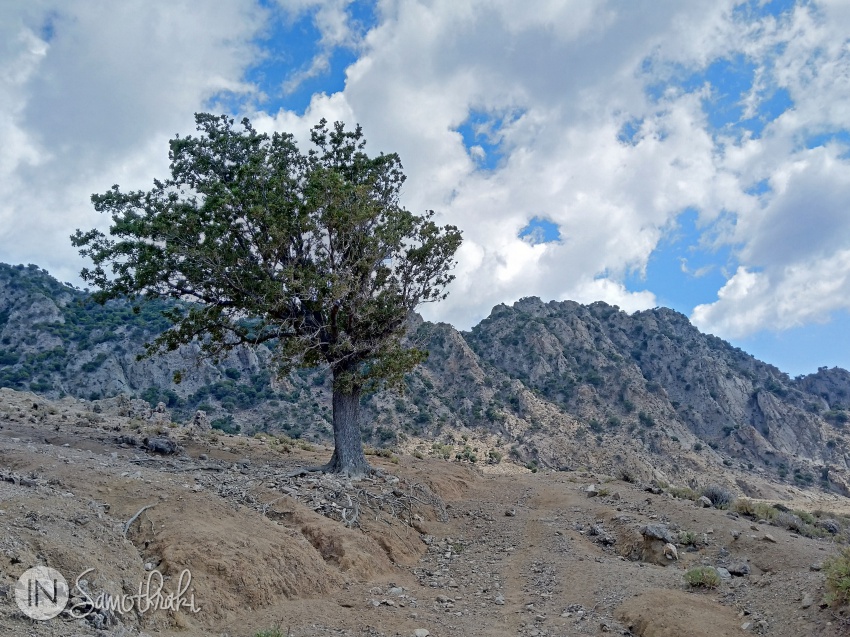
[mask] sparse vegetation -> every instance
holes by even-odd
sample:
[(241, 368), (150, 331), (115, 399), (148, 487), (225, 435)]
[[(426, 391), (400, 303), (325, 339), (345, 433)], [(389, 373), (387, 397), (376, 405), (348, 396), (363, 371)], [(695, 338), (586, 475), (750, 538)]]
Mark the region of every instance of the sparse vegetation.
[(825, 582), (827, 590), (826, 602), (831, 606), (850, 605), (850, 547), (845, 547), (840, 554), (828, 559), (824, 563)]
[(365, 447), (364, 450), (364, 454), (368, 456), (370, 455), (389, 459), (393, 464), (399, 464), (399, 458), (395, 455), (391, 449), (387, 448), (373, 448)]
[(730, 491), (718, 485), (709, 485), (702, 490), (701, 495), (708, 498), (714, 507), (720, 509), (726, 509), (734, 499), (734, 494)]
[(688, 585), (697, 588), (707, 588), (711, 589), (716, 588), (720, 585), (721, 579), (718, 573), (713, 567), (707, 566), (698, 566), (687, 571), (684, 576)]
[(673, 497), (682, 499), (697, 500), (701, 495), (689, 487), (682, 487), (672, 486), (667, 490)]
[(432, 446), (432, 451), (436, 456), (447, 460), (451, 458), (454, 449), (453, 445), (437, 443), (439, 442), (435, 442)]
[(763, 520), (770, 522), (778, 515), (780, 511), (767, 503), (745, 498), (739, 498), (734, 501), (730, 508), (735, 512), (742, 514), (756, 521)]
[(625, 482), (632, 484), (637, 483), (638, 477), (635, 471), (630, 467), (621, 467), (618, 471), (618, 475), (619, 479)]
[(781, 504), (773, 504), (745, 498), (739, 498), (732, 503), (731, 510), (746, 516), (756, 521), (763, 521), (775, 526), (789, 530), (806, 537), (815, 538), (834, 536), (837, 541), (846, 541), (846, 537), (841, 535), (844, 528), (850, 525), (850, 519), (823, 511), (817, 511), (813, 513), (800, 510), (789, 510)]
[(796, 511), (790, 512), (780, 511), (771, 522), (776, 526), (790, 530), (806, 537), (824, 537), (829, 533), (825, 530), (814, 526), (815, 519), (811, 514), (801, 511)]
[(678, 539), (678, 543), (683, 546), (695, 546), (697, 543), (697, 537), (695, 533), (691, 531), (685, 530), (679, 531)]

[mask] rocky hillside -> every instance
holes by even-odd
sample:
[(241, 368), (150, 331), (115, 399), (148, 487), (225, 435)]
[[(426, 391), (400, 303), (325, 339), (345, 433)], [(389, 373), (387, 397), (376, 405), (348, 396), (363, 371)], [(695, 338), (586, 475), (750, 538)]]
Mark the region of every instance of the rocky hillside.
[[(544, 302), (530, 297), (510, 306), (500, 305), (468, 334), (449, 326), (414, 320), (409, 337), (430, 351), (429, 360), (408, 377), (405, 394), (380, 393), (363, 397), (363, 436), (370, 444), (465, 462), (497, 462), (510, 459), (533, 468), (617, 467), (624, 477), (695, 485), (723, 481), (752, 496), (767, 495), (752, 485), (755, 476), (850, 494), (850, 372), (829, 368), (795, 379), (712, 336), (700, 333), (682, 314), (660, 308), (630, 315), (603, 303)], [(137, 307), (117, 301), (100, 307), (85, 292), (57, 282), (36, 266), (0, 266), (0, 385), (56, 398), (66, 395), (96, 401), (123, 394), (166, 405), (174, 422), (188, 422), (199, 408), (207, 412), (215, 427), (232, 432), (268, 431), (323, 441), (330, 437), (330, 388), (327, 370), (302, 370), (279, 380), (274, 377), (268, 349), (240, 350), (218, 364), (197, 359), (197, 350), (189, 347), (156, 359), (136, 360), (145, 343), (167, 326), (156, 303)], [(171, 380), (176, 370), (185, 370), (180, 385)]]
[[(692, 502), (680, 490), (625, 482), (603, 471), (530, 471), (514, 464), (476, 465), (408, 455), (368, 458), (382, 473), (354, 482), (298, 470), (327, 460), (331, 448), (268, 435), (232, 436), (194, 426), (163, 426), (178, 448), (172, 454), (152, 453), (151, 438), (162, 436), (161, 412), (135, 414), (135, 403), (123, 397), (98, 400), (50, 399), (2, 388), (0, 398), (0, 633), (4, 637), (207, 637), (214, 634), (237, 637), (445, 637), (549, 637), (558, 635), (731, 637), (748, 635), (846, 637), (850, 628), (850, 607), (837, 595), (841, 570), (850, 558), (850, 499), (811, 490), (774, 505), (743, 498), (730, 503)], [(16, 603), (15, 589), (20, 577), (36, 563), (56, 569), (68, 582), (72, 600), (57, 618), (35, 622)], [(166, 605), (170, 593), (186, 603)], [(108, 595), (121, 605), (97, 603)]]
[[(702, 334), (681, 314), (663, 307), (630, 315), (601, 302), (585, 306), (570, 302), (544, 303), (532, 297), (520, 301), (511, 308), (500, 305), (465, 337), (477, 355), (495, 368), (523, 382), (548, 401), (583, 420), (596, 433), (625, 426), (631, 434), (652, 439), (674, 435), (679, 428), (697, 439), (690, 442), (691, 449), (699, 451), (706, 445), (724, 456), (725, 461), (746, 461), (748, 467), (768, 467), (802, 485), (829, 480), (832, 467), (846, 472), (850, 465), (844, 429), (846, 423), (850, 374), (846, 370), (822, 368), (815, 374), (796, 379), (713, 336)], [(807, 467), (793, 461), (804, 458), (812, 463)]]

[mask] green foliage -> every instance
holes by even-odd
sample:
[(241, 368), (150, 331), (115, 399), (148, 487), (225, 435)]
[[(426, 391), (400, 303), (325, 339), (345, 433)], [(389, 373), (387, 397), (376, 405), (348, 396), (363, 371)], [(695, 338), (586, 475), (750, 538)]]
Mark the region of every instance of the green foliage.
[(684, 577), (687, 584), (693, 587), (699, 587), (712, 589), (717, 587), (721, 584), (721, 579), (715, 568), (708, 566), (700, 566), (689, 569), (685, 574)]
[(584, 381), (592, 385), (598, 387), (604, 385), (604, 380), (600, 374), (595, 370), (589, 370), (584, 376)]
[(824, 561), (824, 566), (825, 580), (827, 591), (826, 601), (830, 606), (850, 605), (850, 547), (845, 547), (839, 554)]
[(495, 423), (502, 423), (506, 421), (506, 416), (501, 412), (493, 405), (489, 405), (484, 414), (488, 421)]
[(811, 485), (814, 481), (814, 476), (809, 472), (804, 471), (798, 468), (795, 468), (793, 474), (794, 481), (799, 484), (805, 486)]
[(396, 432), (392, 429), (380, 426), (375, 429), (375, 433), (381, 443), (384, 444), (395, 441), (396, 437)]
[(210, 422), (213, 429), (221, 430), (225, 433), (232, 434), (238, 433), (241, 429), (240, 425), (234, 423), (233, 416), (228, 414), (227, 416), (215, 419)]
[(678, 535), (678, 543), (683, 546), (697, 546), (697, 537), (695, 533), (691, 531), (685, 530), (681, 530)]
[(467, 461), (473, 464), (477, 462), (477, 456), (469, 445), (466, 445), (463, 450), (455, 455), (456, 460), (463, 461)]
[(29, 387), (31, 392), (38, 393), (50, 391), (53, 387), (53, 383), (48, 381), (40, 380), (38, 381), (33, 381), (29, 383)]
[(843, 428), (846, 423), (850, 420), (850, 414), (841, 409), (831, 409), (824, 414), (824, 418), (838, 428)]
[(765, 383), (765, 389), (778, 396), (783, 397), (787, 395), (787, 391), (777, 380), (770, 376)]
[(437, 456), (447, 460), (450, 458), (455, 448), (451, 445), (435, 442), (432, 446), (432, 450)]
[(99, 302), (121, 297), (181, 300), (164, 313), (174, 325), (155, 339), (147, 353), (172, 350), (199, 337), (203, 353), (216, 358), (239, 344), (275, 343), (280, 371), (329, 363), (336, 387), (349, 393), (383, 380), (396, 385), (426, 354), (401, 344), (408, 316), (418, 304), (443, 299), (461, 237), (455, 226), (437, 227), (431, 211), (419, 217), (399, 206), (399, 191), (405, 179), (397, 154), (368, 157), (360, 128), (345, 132), (342, 122), (329, 129), (323, 119), (311, 132), (312, 150), (302, 154), (291, 134), (259, 134), (245, 118), (239, 130), (228, 116), (196, 115), (199, 136), (177, 137), (170, 142), (171, 176), (155, 182), (152, 190), (123, 192), (117, 187), (91, 198), (96, 210), (113, 216), (109, 236), (97, 230), (76, 233), (71, 240), (95, 264), (80, 275), (101, 289), (95, 295)]
[(653, 417), (649, 414), (641, 410), (638, 415), (639, 422), (646, 427), (654, 427), (656, 423)]
[(86, 363), (81, 366), (81, 370), (85, 373), (92, 373), (101, 367), (107, 358), (107, 354), (103, 353), (99, 353), (93, 360)]

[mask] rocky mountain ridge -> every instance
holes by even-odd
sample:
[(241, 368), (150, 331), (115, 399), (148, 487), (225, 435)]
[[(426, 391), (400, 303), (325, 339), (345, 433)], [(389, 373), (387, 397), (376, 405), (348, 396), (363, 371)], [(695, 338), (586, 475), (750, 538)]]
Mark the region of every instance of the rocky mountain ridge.
[[(430, 351), (429, 359), (408, 377), (404, 394), (381, 392), (363, 397), (363, 436), (369, 444), (464, 462), (495, 462), (511, 459), (530, 468), (618, 467), (625, 477), (696, 485), (714, 481), (732, 484), (747, 495), (772, 496), (750, 479), (757, 476), (797, 487), (817, 487), (850, 495), (850, 373), (837, 367), (794, 379), (716, 337), (700, 333), (685, 316), (663, 307), (630, 315), (604, 303), (545, 302), (527, 297), (510, 306), (500, 305), (470, 332), (462, 333), (446, 324), (412, 320), (409, 337)], [(234, 432), (276, 432), (317, 441), (330, 439), (330, 385), (327, 370), (301, 370), (281, 379), (275, 378), (269, 349), (240, 350), (216, 364), (198, 359), (197, 348), (185, 348), (154, 359), (136, 360), (145, 343), (168, 326), (155, 303), (135, 308), (126, 301), (95, 305), (86, 292), (60, 283), (36, 266), (0, 266), (0, 385), (56, 398), (67, 395), (98, 402), (121, 394), (165, 404), (176, 422), (189, 422), (198, 408), (207, 412), (216, 428)], [(185, 369), (181, 384), (173, 383), (173, 373)]]

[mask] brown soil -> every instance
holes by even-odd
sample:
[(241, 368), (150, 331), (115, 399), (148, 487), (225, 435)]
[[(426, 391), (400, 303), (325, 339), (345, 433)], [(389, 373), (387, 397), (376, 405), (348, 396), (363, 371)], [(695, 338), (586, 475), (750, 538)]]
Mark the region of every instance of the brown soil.
[[(154, 456), (118, 437), (154, 435), (150, 425), (112, 414), (107, 404), (96, 414), (94, 404), (69, 399), (50, 403), (32, 395), (0, 390), (0, 635), (220, 635), (250, 637), (278, 626), (283, 636), (410, 635), (423, 628), (433, 636), (543, 636), (570, 635), (719, 636), (745, 634), (838, 636), (850, 633), (850, 611), (822, 607), (823, 573), (815, 569), (838, 548), (830, 539), (811, 539), (740, 517), (589, 472), (483, 471), (465, 464), (401, 456), (399, 464), (372, 455), (371, 461), (386, 473), (351, 485), (315, 475), (287, 477), (295, 469), (327, 460), (330, 450), (291, 449), (266, 441), (164, 428), (184, 449), (178, 456)], [(132, 594), (154, 569), (166, 577), (166, 588), (173, 590), (183, 569), (189, 569), (197, 612), (156, 610), (101, 616), (105, 633), (93, 621), (60, 617), (43, 623), (30, 620), (16, 607), (12, 588), (23, 571), (39, 563), (58, 569), (71, 582), (86, 569), (90, 591)], [(636, 560), (641, 548), (640, 526), (651, 523), (696, 533), (699, 547), (678, 546), (679, 560), (658, 565)], [(682, 575), (693, 565), (727, 566), (745, 562), (751, 571), (708, 591), (688, 589)], [(341, 519), (351, 496), (360, 503), (355, 522), (347, 527)], [(605, 494), (590, 499), (584, 491), (589, 484), (604, 485)], [(148, 505), (125, 532), (126, 522)]]

